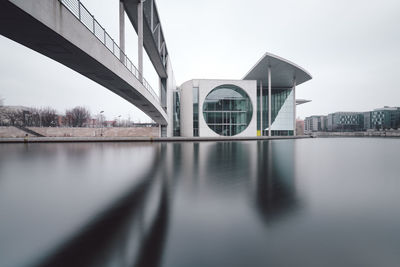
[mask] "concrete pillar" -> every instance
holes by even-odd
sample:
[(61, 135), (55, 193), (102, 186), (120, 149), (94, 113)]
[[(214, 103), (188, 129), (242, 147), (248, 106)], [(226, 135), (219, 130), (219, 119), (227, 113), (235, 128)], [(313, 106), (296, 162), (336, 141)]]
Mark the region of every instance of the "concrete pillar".
[(143, 1), (145, 0), (139, 0), (138, 7), (138, 61), (139, 81), (142, 82), (143, 82)]
[(268, 136), (271, 136), (271, 129), (272, 121), (271, 123), (272, 118), (271, 114), (272, 110), (271, 103), (271, 67), (269, 64), (268, 69)]
[(293, 135), (296, 136), (296, 107), (297, 107), (296, 102), (296, 78), (294, 78), (293, 85), (293, 104), (294, 126)]
[(260, 80), (260, 88), (259, 86), (260, 94), (260, 101), (259, 99), (260, 105), (260, 131), (262, 137), (263, 135), (263, 107), (262, 102), (263, 104), (262, 98), (263, 94), (262, 93), (262, 80)]
[(150, 10), (151, 25), (151, 30), (153, 33), (154, 29), (154, 0), (150, 0), (151, 12)]
[(120, 54), (120, 59), (125, 65), (125, 30), (124, 11), (124, 6), (122, 1), (119, 1), (119, 34), (120, 40), (119, 44), (121, 53)]

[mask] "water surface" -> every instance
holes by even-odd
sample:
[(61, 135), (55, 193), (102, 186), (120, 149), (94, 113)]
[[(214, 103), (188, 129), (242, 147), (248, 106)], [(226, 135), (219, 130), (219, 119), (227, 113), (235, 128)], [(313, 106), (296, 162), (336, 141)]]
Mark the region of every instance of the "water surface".
[(0, 266), (164, 266), (168, 267), (195, 266), (400, 266), (400, 139), (368, 138), (320, 138), (316, 139), (233, 142), (169, 143), (0, 144)]

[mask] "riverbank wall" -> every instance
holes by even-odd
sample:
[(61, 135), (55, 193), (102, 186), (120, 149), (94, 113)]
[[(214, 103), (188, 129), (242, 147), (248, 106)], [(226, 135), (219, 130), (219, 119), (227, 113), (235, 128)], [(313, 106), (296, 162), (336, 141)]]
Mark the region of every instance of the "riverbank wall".
[(314, 132), (310, 135), (313, 137), (400, 137), (400, 131), (398, 130), (394, 130), (392, 131), (378, 131), (348, 132)]
[[(42, 135), (46, 137), (113, 137), (159, 137), (159, 127), (114, 127), (94, 128), (52, 127), (25, 127), (28, 129)], [(29, 138), (35, 136), (15, 127), (11, 126), (2, 126), (0, 129), (0, 138), (25, 138), (27, 133)]]
[(279, 140), (298, 139), (311, 138), (311, 136), (274, 136), (270, 137), (203, 137), (205, 138), (199, 137), (41, 137), (9, 138), (0, 138), (0, 143), (51, 143), (84, 142), (215, 142), (224, 141), (222, 142), (231, 141), (248, 141), (255, 140), (253, 141), (270, 140)]

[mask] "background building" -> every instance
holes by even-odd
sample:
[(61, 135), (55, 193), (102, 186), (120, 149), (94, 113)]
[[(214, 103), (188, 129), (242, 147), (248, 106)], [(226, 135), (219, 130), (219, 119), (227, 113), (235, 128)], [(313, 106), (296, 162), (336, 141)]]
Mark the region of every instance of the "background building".
[(400, 108), (398, 107), (387, 107), (386, 105), (386, 107), (378, 109), (374, 109), (376, 110), (370, 112), (370, 129), (374, 129), (378, 130), (383, 129), (396, 129), (400, 128)]
[(364, 120), (363, 113), (355, 112), (337, 112), (329, 114), (328, 113), (327, 120), (327, 130), (330, 131), (362, 131), (364, 128)]
[(296, 119), (296, 135), (300, 136), (305, 134), (305, 121), (300, 119)]
[(340, 132), (384, 130), (394, 129), (396, 130), (400, 128), (400, 107), (391, 107), (385, 106), (384, 108), (380, 108), (365, 112), (338, 112), (332, 113), (327, 116), (310, 116), (305, 119), (305, 133), (308, 134), (312, 132), (323, 131), (327, 131)]
[(305, 133), (308, 133), (320, 131), (326, 131), (327, 127), (327, 116), (315, 115), (314, 116), (306, 117), (305, 122)]
[(369, 111), (365, 112), (363, 112), (363, 121), (364, 119), (363, 125), (363, 129), (366, 130), (371, 129), (372, 125), (371, 124), (371, 112)]

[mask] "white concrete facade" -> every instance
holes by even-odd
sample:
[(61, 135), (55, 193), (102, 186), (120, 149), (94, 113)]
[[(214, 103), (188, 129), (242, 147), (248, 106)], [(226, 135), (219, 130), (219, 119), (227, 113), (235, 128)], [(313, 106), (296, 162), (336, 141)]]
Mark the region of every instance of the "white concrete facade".
[(170, 58), (168, 55), (167, 62), (167, 66), (166, 68), (168, 76), (166, 84), (166, 91), (167, 91), (166, 95), (168, 123), (167, 130), (167, 137), (172, 137), (173, 135), (173, 115), (174, 117), (173, 110), (173, 94), (177, 87), (175, 78)]
[(235, 136), (242, 137), (257, 136), (257, 82), (254, 80), (227, 80), (205, 79), (193, 79), (195, 80), (190, 80), (182, 84), (179, 89), (180, 93), (180, 118), (181, 136), (186, 137), (193, 137), (193, 88), (198, 88), (199, 98), (199, 137), (216, 137), (220, 136), (208, 126), (203, 115), (203, 106), (206, 96), (215, 88), (222, 85), (234, 85), (239, 87), (245, 91), (249, 97), (252, 105), (253, 113), (249, 124), (245, 130)]

